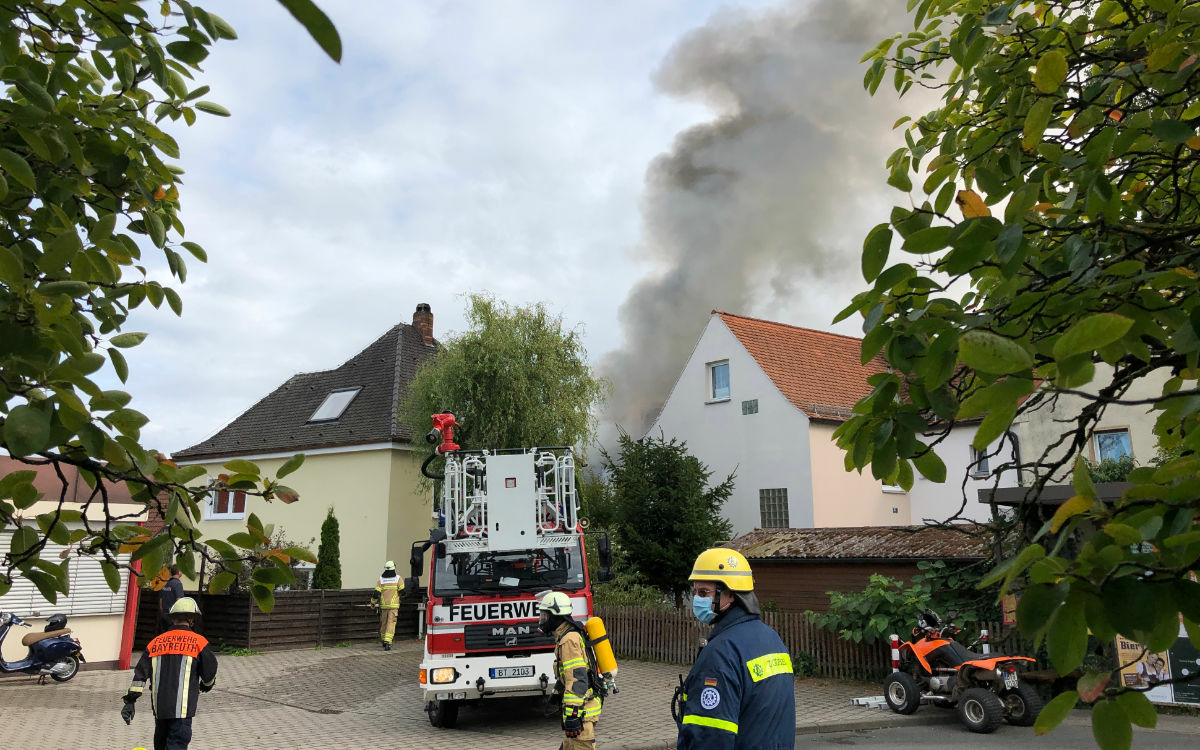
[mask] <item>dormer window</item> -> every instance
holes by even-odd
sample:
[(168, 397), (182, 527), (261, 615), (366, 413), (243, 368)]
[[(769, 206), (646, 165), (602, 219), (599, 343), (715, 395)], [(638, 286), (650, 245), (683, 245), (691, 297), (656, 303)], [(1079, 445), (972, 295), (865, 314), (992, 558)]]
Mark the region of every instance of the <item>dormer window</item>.
[(308, 423), (325, 422), (330, 422), (338, 420), (360, 391), (362, 387), (353, 387), (331, 391), (309, 419)]

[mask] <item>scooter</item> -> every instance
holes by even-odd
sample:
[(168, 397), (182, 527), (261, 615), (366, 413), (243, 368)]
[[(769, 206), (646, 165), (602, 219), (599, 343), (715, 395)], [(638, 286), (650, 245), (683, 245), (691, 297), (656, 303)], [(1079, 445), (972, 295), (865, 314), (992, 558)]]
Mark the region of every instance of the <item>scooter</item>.
[[(991, 733), (1004, 721), (1020, 726), (1032, 726), (1044, 705), (1036, 690), (1022, 678), (1020, 668), (1035, 663), (1031, 657), (977, 653), (959, 643), (953, 638), (963, 630), (951, 622), (944, 622), (933, 610), (926, 610), (918, 617), (912, 640), (902, 643), (893, 635), (893, 661), (896, 670), (885, 681), (885, 699), (890, 709), (899, 714), (910, 714), (916, 711), (923, 699), (940, 707), (957, 708), (960, 720), (972, 732)], [(986, 636), (980, 636), (986, 652)]]
[[(44, 683), (46, 675), (58, 682), (70, 681), (78, 672), (81, 662), (85, 662), (80, 641), (70, 636), (71, 630), (66, 627), (67, 619), (65, 615), (55, 614), (50, 617), (44, 631), (40, 633), (31, 632), (23, 636), (21, 644), (30, 650), (25, 659), (9, 662), (0, 655), (0, 672), (22, 672), (39, 677), (39, 683)], [(14, 626), (33, 627), (11, 612), (0, 612), (0, 646)]]

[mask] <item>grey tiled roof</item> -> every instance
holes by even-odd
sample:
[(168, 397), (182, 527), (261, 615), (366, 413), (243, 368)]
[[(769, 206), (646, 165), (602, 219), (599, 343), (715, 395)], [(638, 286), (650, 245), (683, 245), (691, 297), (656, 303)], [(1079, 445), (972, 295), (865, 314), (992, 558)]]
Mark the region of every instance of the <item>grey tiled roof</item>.
[[(206, 459), (385, 442), (411, 442), (412, 435), (397, 420), (398, 410), (418, 366), (436, 353), (436, 345), (425, 345), (417, 328), (403, 323), (397, 325), (337, 369), (295, 375), (210, 438), (173, 454), (174, 459)], [(308, 420), (332, 390), (361, 386), (360, 391), (337, 421), (309, 424)]]
[(758, 529), (738, 537), (726, 545), (741, 552), (747, 559), (879, 559), (883, 560), (926, 559), (979, 559), (989, 557), (989, 551), (984, 527), (973, 524), (963, 524), (952, 528), (915, 526)]

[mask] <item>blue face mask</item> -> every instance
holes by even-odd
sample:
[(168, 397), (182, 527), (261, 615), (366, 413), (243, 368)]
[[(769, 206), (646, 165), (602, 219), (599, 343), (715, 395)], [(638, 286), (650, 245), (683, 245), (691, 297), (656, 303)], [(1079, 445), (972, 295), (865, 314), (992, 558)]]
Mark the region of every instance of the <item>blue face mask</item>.
[(694, 595), (692, 602), (692, 608), (694, 616), (702, 623), (707, 624), (711, 623), (717, 617), (717, 613), (712, 609), (713, 601), (713, 597), (705, 597)]

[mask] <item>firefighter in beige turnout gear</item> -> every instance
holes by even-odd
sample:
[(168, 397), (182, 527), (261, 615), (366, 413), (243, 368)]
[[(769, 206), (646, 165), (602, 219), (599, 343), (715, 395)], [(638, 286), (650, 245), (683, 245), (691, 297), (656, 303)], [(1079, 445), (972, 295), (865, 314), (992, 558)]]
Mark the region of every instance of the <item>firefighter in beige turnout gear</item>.
[(548, 635), (552, 634), (556, 640), (554, 672), (563, 685), (561, 725), (564, 733), (561, 750), (595, 750), (595, 726), (599, 719), (601, 710), (601, 700), (591, 686), (589, 657), (581, 627), (571, 617), (571, 601), (565, 593), (552, 591), (542, 596), (539, 606), (540, 615), (539, 630)]
[(373, 604), (377, 604), (380, 610), (380, 634), (383, 650), (391, 650), (401, 594), (405, 588), (404, 579), (398, 576), (394, 562), (390, 560), (385, 563), (384, 569), (377, 583), (373, 597)]

